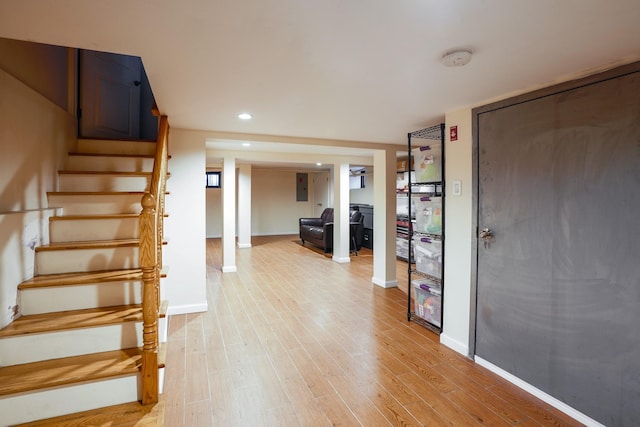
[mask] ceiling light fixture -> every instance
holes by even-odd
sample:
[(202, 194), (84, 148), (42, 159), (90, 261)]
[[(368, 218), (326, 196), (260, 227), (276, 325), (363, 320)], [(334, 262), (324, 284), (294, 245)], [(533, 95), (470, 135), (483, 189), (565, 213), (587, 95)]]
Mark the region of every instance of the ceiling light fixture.
[(252, 114), (244, 112), (245, 113), (240, 113), (236, 116), (240, 119), (243, 120), (249, 120), (253, 117)]
[(246, 142), (241, 144), (243, 145), (241, 146), (248, 147), (252, 144)]
[(317, 161), (316, 166), (322, 166), (322, 163), (318, 162)]
[(450, 67), (456, 67), (463, 66), (469, 63), (472, 56), (472, 52), (468, 50), (455, 50), (446, 53), (442, 56), (441, 61), (445, 66)]

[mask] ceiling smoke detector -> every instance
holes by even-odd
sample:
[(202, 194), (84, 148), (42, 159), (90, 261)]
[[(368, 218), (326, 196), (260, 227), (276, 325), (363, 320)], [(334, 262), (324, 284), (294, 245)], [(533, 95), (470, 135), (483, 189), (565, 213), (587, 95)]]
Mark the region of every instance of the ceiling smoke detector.
[(470, 62), (472, 55), (471, 51), (467, 50), (457, 50), (446, 53), (441, 59), (441, 62), (448, 67), (456, 67), (463, 66)]

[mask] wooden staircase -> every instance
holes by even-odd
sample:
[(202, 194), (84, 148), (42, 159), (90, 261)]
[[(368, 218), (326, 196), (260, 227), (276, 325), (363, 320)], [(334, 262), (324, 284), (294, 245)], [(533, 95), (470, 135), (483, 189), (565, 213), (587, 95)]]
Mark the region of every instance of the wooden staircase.
[[(59, 191), (48, 194), (49, 207), (59, 207), (62, 214), (51, 218), (49, 225), (49, 244), (36, 247), (36, 276), (19, 285), (19, 317), (0, 331), (0, 427), (130, 402), (156, 403), (161, 384), (164, 365), (157, 343), (166, 341), (166, 302), (160, 304), (161, 248), (165, 171), (153, 171), (158, 158), (156, 143), (127, 141), (80, 140), (77, 151), (68, 155), (67, 170), (59, 172)], [(142, 215), (141, 202), (144, 194), (147, 205)], [(152, 184), (153, 177), (161, 183)], [(166, 140), (164, 155), (166, 164)]]

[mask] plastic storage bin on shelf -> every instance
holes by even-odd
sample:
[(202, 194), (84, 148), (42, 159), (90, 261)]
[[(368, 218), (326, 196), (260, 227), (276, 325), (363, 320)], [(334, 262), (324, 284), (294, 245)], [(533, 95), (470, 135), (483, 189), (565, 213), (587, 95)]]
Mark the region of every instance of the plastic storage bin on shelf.
[(425, 237), (418, 235), (414, 235), (414, 257), (417, 271), (431, 276), (438, 279), (442, 279), (442, 242), (434, 239)]
[[(407, 258), (408, 260), (409, 252), (409, 244), (410, 240), (407, 238), (399, 236), (397, 236), (396, 239), (396, 256), (406, 260)], [(412, 251), (413, 253), (414, 249), (412, 246)], [(413, 242), (410, 243), (413, 245)]]
[(414, 305), (416, 315), (425, 320), (439, 327), (440, 327), (441, 309), (441, 291), (440, 287), (426, 280), (414, 280), (412, 282), (414, 289)]
[(417, 183), (432, 182), (437, 182), (442, 180), (442, 157), (440, 148), (437, 146), (424, 146), (412, 150), (415, 161), (415, 178)]
[(415, 215), (416, 222), (414, 231), (422, 233), (441, 234), (442, 230), (442, 202), (440, 197), (430, 197), (424, 196), (422, 197), (414, 197)]
[(415, 212), (415, 200), (411, 199), (405, 195), (400, 195), (396, 197), (396, 214), (399, 216), (409, 216), (409, 200), (411, 200), (411, 213)]

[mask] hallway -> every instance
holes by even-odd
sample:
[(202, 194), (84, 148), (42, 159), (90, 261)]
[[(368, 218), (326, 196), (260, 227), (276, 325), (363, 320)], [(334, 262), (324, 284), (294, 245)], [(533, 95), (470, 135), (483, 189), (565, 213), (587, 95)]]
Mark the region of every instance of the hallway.
[[(383, 289), (372, 285), (372, 254), (366, 248), (348, 264), (337, 264), (319, 250), (301, 244), (297, 236), (253, 237), (253, 248), (237, 250), (238, 273), (220, 273), (221, 251), (219, 239), (207, 239), (208, 313), (171, 316), (164, 396), (166, 426), (323, 426), (516, 425), (580, 425), (570, 418), (439, 343), (437, 335), (406, 320), (406, 294), (398, 289)], [(405, 276), (406, 264), (398, 262), (399, 276)]]

